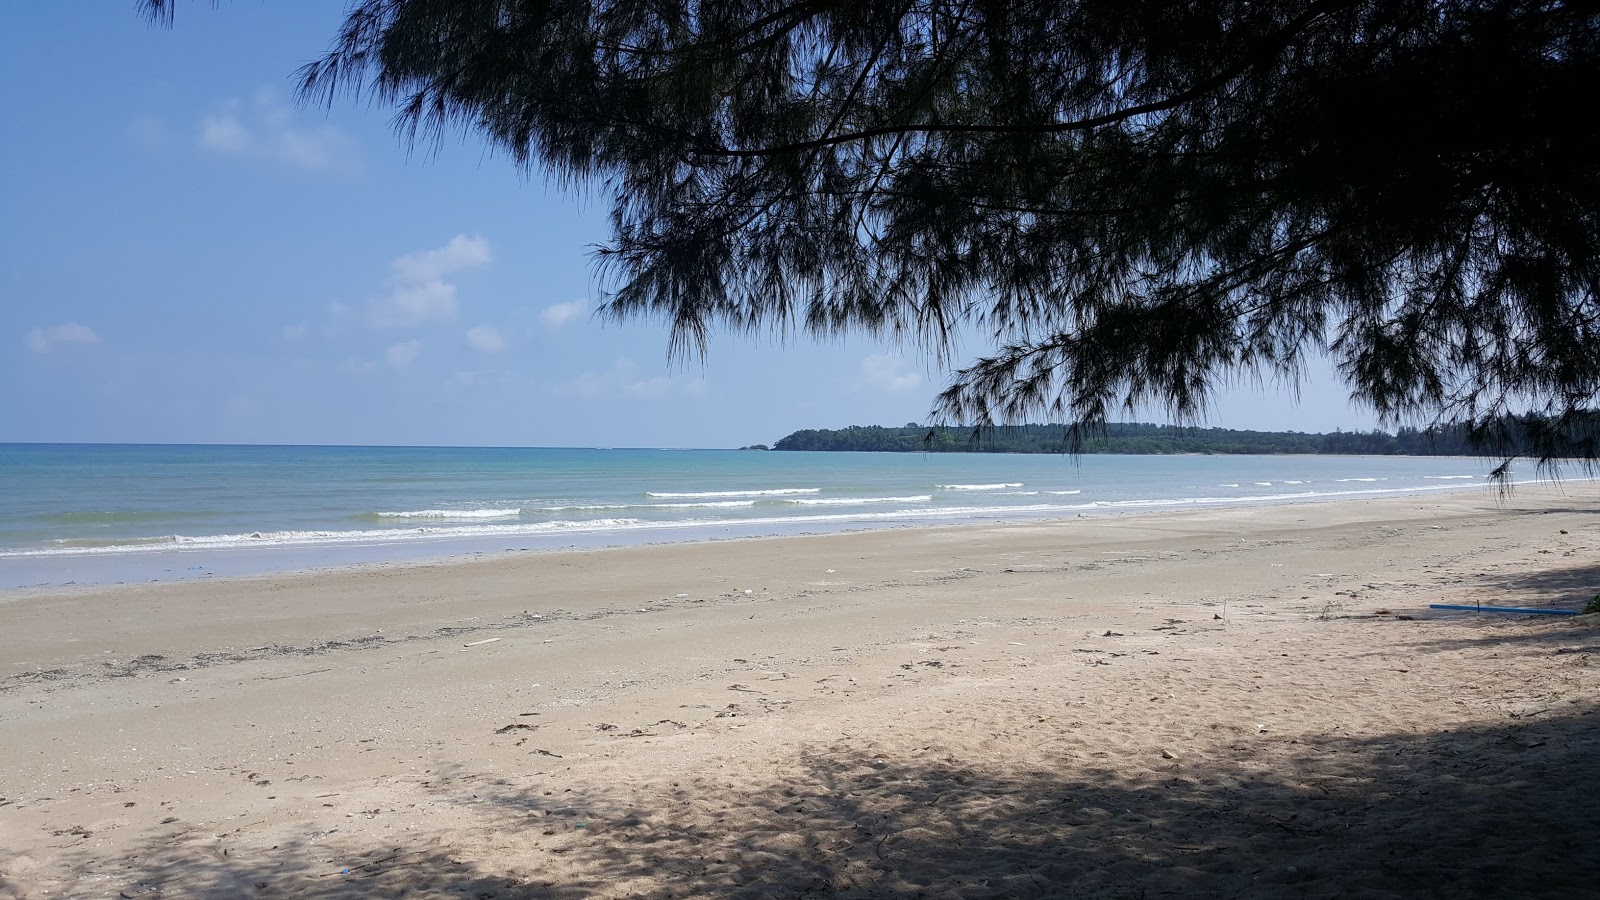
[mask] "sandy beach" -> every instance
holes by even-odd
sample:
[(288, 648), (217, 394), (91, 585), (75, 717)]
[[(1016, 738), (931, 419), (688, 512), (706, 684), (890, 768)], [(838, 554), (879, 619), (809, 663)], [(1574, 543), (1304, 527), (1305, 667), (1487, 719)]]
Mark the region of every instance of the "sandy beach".
[(1577, 609), (1600, 589), (1600, 485), (1524, 486), (1503, 502), (1487, 491), (1078, 519), (503, 556), (465, 561), (130, 587), (10, 593), (0, 604), (0, 898), (352, 897), (598, 898), (737, 897), (1595, 897), (1600, 878), (1600, 618), (1433, 612), (1430, 602)]

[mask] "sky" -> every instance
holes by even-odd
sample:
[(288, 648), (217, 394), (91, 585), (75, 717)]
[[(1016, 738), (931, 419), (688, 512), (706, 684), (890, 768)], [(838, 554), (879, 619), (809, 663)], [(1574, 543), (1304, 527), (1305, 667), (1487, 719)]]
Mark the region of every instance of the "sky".
[[(839, 341), (716, 335), (706, 358), (668, 364), (666, 326), (653, 322), (600, 323), (591, 314), (608, 286), (597, 281), (591, 251), (607, 239), (607, 197), (568, 191), (519, 170), (472, 135), (454, 136), (437, 149), (413, 150), (392, 131), (392, 110), (344, 99), (327, 108), (295, 105), (292, 72), (327, 48), (342, 18), (342, 3), (247, 0), (179, 3), (174, 28), (152, 27), (129, 1), (18, 4), (0, 32), (0, 442), (64, 442), (713, 447), (769, 443), (796, 429), (923, 422), (950, 372), (924, 356), (861, 336)], [(1372, 416), (1347, 404), (1345, 390), (1325, 368), (1293, 392), (1250, 384), (1225, 392), (1204, 425), (1313, 432), (1372, 428)], [(983, 341), (968, 338), (954, 363), (983, 353)]]

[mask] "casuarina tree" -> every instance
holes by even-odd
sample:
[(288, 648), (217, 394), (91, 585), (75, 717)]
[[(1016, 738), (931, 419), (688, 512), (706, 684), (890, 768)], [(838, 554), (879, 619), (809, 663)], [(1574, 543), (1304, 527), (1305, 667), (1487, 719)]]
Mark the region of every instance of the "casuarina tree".
[[(603, 313), (670, 322), (672, 353), (700, 352), (712, 330), (883, 334), (947, 355), (951, 336), (979, 331), (993, 340), (983, 358), (958, 364), (935, 412), (948, 420), (979, 424), (1049, 416), (1091, 428), (1124, 409), (1163, 408), (1183, 421), (1201, 418), (1216, 390), (1244, 376), (1293, 384), (1318, 355), (1330, 356), (1354, 396), (1390, 423), (1464, 423), (1490, 453), (1596, 459), (1600, 350), (1600, 5), (1546, 0), (1288, 0), (1284, 2), (1103, 0), (357, 0), (327, 54), (299, 71), (302, 97), (318, 102), (365, 91), (395, 108), (404, 134), (427, 141), (457, 128), (478, 133), (523, 166), (610, 197), (612, 234), (597, 256), (610, 290)], [(156, 18), (170, 17), (173, 0), (141, 0)]]

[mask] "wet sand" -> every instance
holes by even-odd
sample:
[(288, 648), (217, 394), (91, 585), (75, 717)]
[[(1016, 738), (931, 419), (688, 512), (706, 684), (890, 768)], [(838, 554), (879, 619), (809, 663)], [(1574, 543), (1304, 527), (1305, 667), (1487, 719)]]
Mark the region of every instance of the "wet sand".
[(1478, 493), (1178, 512), (1004, 526), (968, 526), (511, 556), (479, 561), (2, 596), (0, 611), (0, 897), (722, 897), (1591, 896), (1600, 880), (1600, 619), (1452, 614), (1427, 609), (1435, 602), (1576, 608), (1600, 590), (1600, 486), (1576, 482), (1559, 489), (1526, 486), (1506, 502)]

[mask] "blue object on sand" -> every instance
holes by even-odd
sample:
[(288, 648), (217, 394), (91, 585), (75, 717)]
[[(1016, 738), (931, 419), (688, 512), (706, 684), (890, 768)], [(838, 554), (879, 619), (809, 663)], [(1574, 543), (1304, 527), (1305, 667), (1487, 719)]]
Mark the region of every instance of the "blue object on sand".
[(1430, 609), (1460, 610), (1493, 613), (1525, 614), (1576, 616), (1578, 612), (1574, 610), (1544, 609), (1532, 608), (1517, 608), (1448, 604), (1430, 604)]

